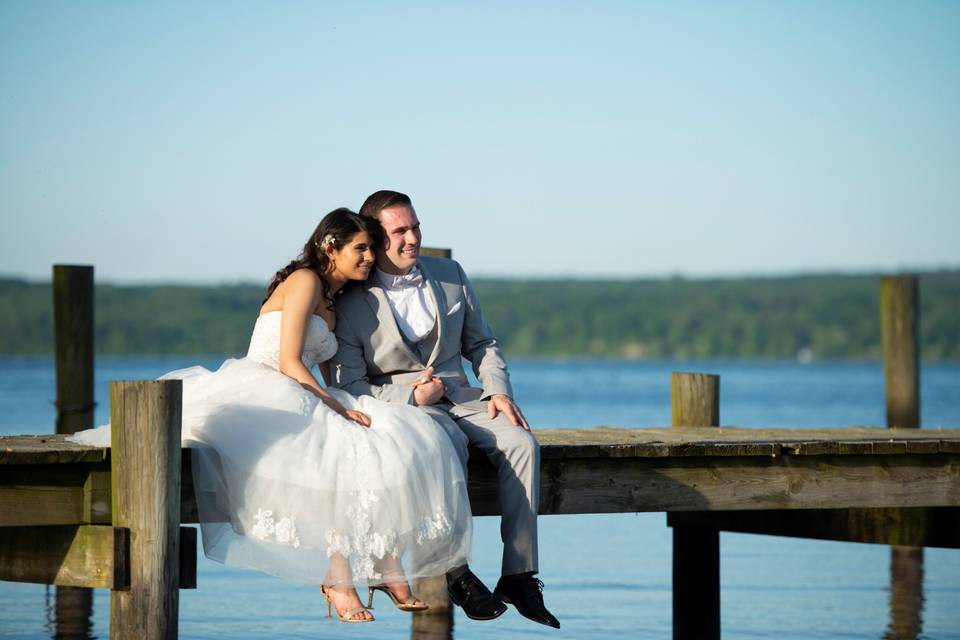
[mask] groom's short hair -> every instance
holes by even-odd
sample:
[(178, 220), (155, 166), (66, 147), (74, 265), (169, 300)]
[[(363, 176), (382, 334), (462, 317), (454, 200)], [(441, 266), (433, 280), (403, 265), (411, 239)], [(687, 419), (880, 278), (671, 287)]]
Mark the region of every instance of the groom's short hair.
[(381, 212), (385, 209), (398, 206), (404, 206), (412, 208), (412, 202), (409, 196), (399, 192), (390, 190), (379, 190), (367, 197), (359, 211), (359, 215), (379, 220)]

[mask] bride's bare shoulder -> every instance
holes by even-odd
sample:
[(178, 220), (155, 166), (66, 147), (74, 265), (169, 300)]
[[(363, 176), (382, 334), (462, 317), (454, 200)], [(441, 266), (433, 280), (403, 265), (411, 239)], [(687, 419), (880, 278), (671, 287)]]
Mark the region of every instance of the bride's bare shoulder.
[(311, 308), (316, 306), (322, 296), (321, 278), (310, 269), (299, 269), (290, 274), (283, 284), (285, 289), (282, 291), (284, 307), (290, 301), (294, 300), (302, 304), (308, 304)]
[(293, 272), (280, 283), (260, 309), (260, 314), (283, 309), (289, 297), (298, 298), (319, 299), (321, 291), (320, 277), (310, 269), (303, 268)]
[(321, 280), (320, 276), (310, 269), (306, 268), (302, 268), (294, 271), (288, 276), (281, 286), (285, 285), (288, 289), (293, 287), (300, 288), (308, 288), (315, 289), (320, 287)]

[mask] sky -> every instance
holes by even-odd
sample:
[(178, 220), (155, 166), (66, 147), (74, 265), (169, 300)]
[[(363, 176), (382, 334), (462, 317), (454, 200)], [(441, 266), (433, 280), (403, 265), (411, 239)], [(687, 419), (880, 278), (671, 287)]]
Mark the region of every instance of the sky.
[(48, 280), (52, 264), (94, 264), (97, 280), (115, 282), (262, 283), (297, 254), (321, 216), (340, 205), (357, 209), (368, 194), (384, 187), (411, 195), (429, 246), (449, 247), (471, 276), (693, 277), (837, 271), (892, 271), (960, 267), (960, 3), (951, 1), (664, 2), (215, 2), (71, 2), (0, 1), (0, 275)]

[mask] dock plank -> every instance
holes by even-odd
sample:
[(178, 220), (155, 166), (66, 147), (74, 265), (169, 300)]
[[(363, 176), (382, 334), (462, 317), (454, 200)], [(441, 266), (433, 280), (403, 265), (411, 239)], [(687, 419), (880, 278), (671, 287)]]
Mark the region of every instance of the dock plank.
[(67, 441), (65, 435), (50, 435), (34, 436), (27, 435), (23, 436), (0, 436), (0, 465), (59, 464), (104, 462), (109, 460), (109, 449), (81, 445)]
[[(614, 427), (595, 427), (586, 429), (546, 428), (533, 430), (541, 445), (541, 458), (757, 456), (788, 454), (795, 455), (855, 455), (925, 453), (960, 453), (960, 429), (892, 429), (872, 427), (855, 427), (816, 429), (716, 427), (675, 429), (670, 427), (636, 428)], [(68, 443), (62, 435), (0, 437), (0, 465), (89, 463), (109, 461), (109, 449)]]
[[(535, 429), (542, 450), (541, 514), (659, 511), (713, 511), (902, 507), (960, 507), (960, 429), (894, 429), (857, 427), (836, 429), (636, 428), (601, 427), (586, 429)], [(110, 513), (93, 512), (87, 503), (103, 505), (105, 481), (87, 482), (77, 469), (102, 469), (110, 450), (66, 443), (62, 436), (0, 437), (0, 505), (0, 526), (108, 522)], [(476, 515), (499, 514), (496, 476), (483, 455), (473, 451), (469, 470), (471, 502)], [(190, 449), (183, 450), (181, 522), (198, 521), (190, 474)], [(33, 479), (23, 480), (27, 469)]]

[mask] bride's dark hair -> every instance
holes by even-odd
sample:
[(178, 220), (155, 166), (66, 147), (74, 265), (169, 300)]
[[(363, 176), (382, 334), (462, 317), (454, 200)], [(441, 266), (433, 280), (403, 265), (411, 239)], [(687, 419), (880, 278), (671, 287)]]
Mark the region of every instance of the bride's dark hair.
[(329, 267), (330, 261), (326, 253), (328, 246), (340, 251), (357, 233), (365, 231), (370, 234), (373, 248), (379, 246), (380, 241), (381, 227), (377, 220), (362, 217), (358, 214), (346, 208), (338, 208), (325, 215), (309, 238), (299, 256), (275, 274), (269, 284), (262, 304), (266, 303), (276, 288), (296, 270), (306, 268), (320, 276), (323, 298), (329, 302), (328, 308), (332, 306), (333, 300), (326, 281), (323, 276)]

